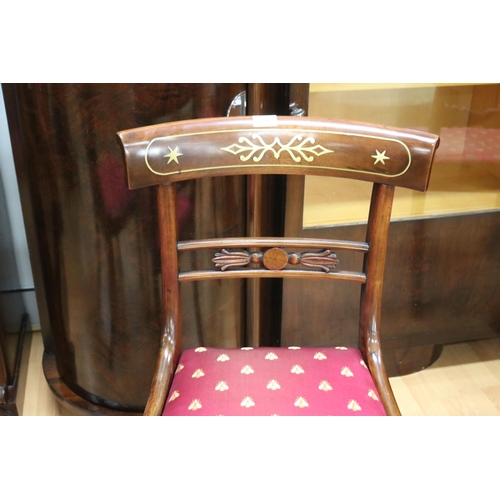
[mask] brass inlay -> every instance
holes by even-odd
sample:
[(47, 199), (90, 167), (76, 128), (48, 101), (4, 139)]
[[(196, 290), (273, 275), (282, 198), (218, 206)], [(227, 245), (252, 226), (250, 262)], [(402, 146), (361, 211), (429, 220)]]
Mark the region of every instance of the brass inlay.
[[(355, 137), (374, 139), (387, 142), (400, 144), (407, 151), (408, 157), (408, 162), (404, 169), (400, 172), (395, 174), (387, 174), (379, 172), (370, 172), (353, 168), (324, 166), (311, 165), (313, 168), (321, 170), (333, 170), (368, 174), (380, 177), (392, 178), (404, 175), (408, 170), (411, 164), (411, 153), (407, 145), (403, 142), (397, 139), (375, 136), (364, 134), (358, 134), (345, 132), (323, 131), (304, 129), (294, 131), (302, 134), (317, 133)], [(156, 141), (164, 139), (217, 134), (222, 133), (234, 133), (255, 132), (255, 129), (235, 129), (233, 130), (226, 130), (199, 132), (169, 136), (158, 137), (151, 140), (146, 148), (144, 159), (147, 167), (154, 175), (166, 176), (197, 171), (208, 171), (214, 169), (229, 169), (242, 167), (241, 164), (234, 165), (216, 166), (192, 169), (178, 170), (170, 172), (158, 172), (148, 163), (148, 153), (150, 148)], [(282, 164), (281, 167), (296, 167), (296, 164)], [(261, 164), (263, 167), (271, 166), (274, 164)]]
[[(299, 163), (303, 159), (309, 162), (313, 161), (313, 156), (308, 156), (307, 153), (312, 154), (318, 157), (325, 154), (335, 152), (320, 145), (312, 147), (306, 147), (306, 143), (314, 144), (316, 138), (308, 137), (303, 140), (301, 135), (295, 135), (287, 144), (283, 145), (278, 137), (275, 137), (272, 144), (266, 144), (259, 134), (255, 133), (251, 137), (261, 144), (254, 144), (246, 137), (240, 137), (238, 141), (241, 144), (246, 144), (246, 146), (233, 143), (233, 145), (220, 149), (236, 155), (243, 153), (248, 153), (246, 156), (242, 154), (239, 159), (244, 162), (248, 161), (253, 156), (253, 162), (259, 162), (266, 152), (272, 152), (275, 159), (279, 158), (282, 152), (287, 152), (295, 162)], [(303, 141), (294, 146), (291, 145), (297, 141)], [(279, 149), (274, 148), (279, 145)]]
[(385, 160), (389, 160), (391, 158), (386, 156), (385, 157), (386, 150), (385, 150), (381, 153), (377, 150), (376, 149), (376, 154), (371, 156), (371, 157), (375, 159), (374, 165), (375, 165), (380, 161), (384, 166), (385, 164)]
[(179, 152), (179, 149), (177, 145), (175, 148), (175, 150), (172, 150), (169, 146), (170, 153), (166, 155), (164, 155), (164, 157), (169, 158), (167, 165), (174, 161), (178, 164), (179, 164), (178, 157), (183, 155), (183, 154)]

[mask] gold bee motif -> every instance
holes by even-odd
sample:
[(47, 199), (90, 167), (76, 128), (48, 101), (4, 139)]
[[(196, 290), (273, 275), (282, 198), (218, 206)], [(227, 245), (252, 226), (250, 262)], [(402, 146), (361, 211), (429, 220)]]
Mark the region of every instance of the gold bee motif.
[(222, 355), (218, 356), (217, 361), (224, 362), (229, 360), (230, 359), (228, 355), (226, 354), (220, 354)]
[(298, 397), (293, 405), (300, 408), (304, 408), (309, 406), (309, 405), (306, 399), (302, 397)]
[(270, 381), (267, 386), (267, 389), (274, 390), (280, 389), (281, 387), (277, 381), (273, 379), (273, 380)]
[(180, 394), (179, 393), (177, 390), (175, 391), (174, 391), (168, 401), (169, 402), (173, 401), (178, 398)]
[(184, 365), (183, 364), (179, 364), (175, 372), (176, 374), (180, 372), (184, 367)]
[(327, 359), (327, 357), (324, 353), (320, 352), (318, 352), (314, 355), (314, 359), (318, 360), (322, 360)]
[(197, 400), (193, 400), (188, 408), (188, 409), (192, 411), (196, 411), (202, 408), (202, 405), (200, 401), (196, 399)]
[(207, 351), (207, 349), (203, 347), (199, 347), (195, 349), (195, 352), (203, 352)]
[(368, 369), (368, 368), (365, 362), (363, 361), (365, 360), (360, 360), (360, 364), (365, 368)]
[(379, 399), (376, 394), (373, 390), (369, 390), (368, 395), (371, 398), (375, 401), (379, 401)]
[(288, 349), (293, 350), (300, 350), (301, 348), (302, 347), (293, 346), (289, 346)]
[(221, 381), (216, 385), (215, 390), (218, 391), (222, 392), (228, 390), (229, 388), (229, 387), (225, 381)]
[(278, 357), (275, 353), (271, 352), (269, 352), (265, 357), (266, 360), (274, 360), (278, 359)]
[(323, 391), (327, 392), (332, 390), (332, 387), (327, 381), (323, 380), (320, 384), (318, 388)]
[(304, 372), (303, 368), (299, 365), (294, 365), (291, 370), (292, 373), (297, 374), (303, 374)]
[(255, 406), (255, 404), (252, 398), (247, 396), (242, 400), (241, 405), (242, 407), (249, 408)]
[(360, 405), (354, 400), (350, 400), (347, 406), (348, 408), (349, 409), (355, 412), (358, 411), (362, 410), (361, 409)]
[(245, 365), (242, 369), (241, 372), (242, 374), (246, 374), (246, 375), (254, 373), (254, 372), (253, 368), (249, 365)]
[(205, 375), (203, 370), (202, 369), (198, 369), (193, 373), (192, 378), (200, 378), (204, 376)]
[(241, 350), (253, 350), (253, 347), (242, 347)]
[(341, 374), (346, 377), (353, 377), (354, 375), (352, 371), (347, 367), (343, 367), (341, 371)]
[(339, 347), (335, 347), (335, 349), (340, 350), (347, 350), (347, 349), (346, 347), (338, 346)]

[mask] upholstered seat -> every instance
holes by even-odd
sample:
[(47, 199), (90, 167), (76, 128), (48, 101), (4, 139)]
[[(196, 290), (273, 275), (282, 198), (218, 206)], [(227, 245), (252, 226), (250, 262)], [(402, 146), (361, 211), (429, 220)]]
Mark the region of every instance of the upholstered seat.
[[(279, 117), (273, 116), (202, 119), (168, 123), (119, 132), (125, 158), (129, 189), (157, 185), (161, 251), (163, 308), (160, 352), (144, 415), (400, 415), (383, 362), (380, 331), (382, 288), (390, 217), (395, 185), (423, 191), (427, 188), (438, 137), (424, 132), (359, 123), (301, 117)], [(181, 352), (180, 286), (184, 281), (254, 278), (315, 279), (354, 283), (360, 286), (358, 347), (264, 347), (220, 349), (215, 346), (201, 346)], [(176, 192), (176, 182), (212, 176), (268, 174), (312, 175), (346, 177), (374, 184), (365, 241), (327, 240), (277, 236), (263, 237), (218, 238), (178, 241), (183, 205)], [(211, 252), (212, 268), (181, 270), (179, 254), (185, 252)], [(351, 252), (364, 254), (362, 270), (344, 269), (342, 255)], [(315, 314), (312, 303), (306, 313)]]
[(358, 349), (341, 347), (331, 348), (290, 347), (286, 348), (253, 348), (231, 349), (204, 348), (190, 349), (182, 353), (162, 415), (204, 415), (211, 416), (222, 415), (265, 416), (278, 415), (282, 416), (373, 415), (386, 415), (369, 371)]

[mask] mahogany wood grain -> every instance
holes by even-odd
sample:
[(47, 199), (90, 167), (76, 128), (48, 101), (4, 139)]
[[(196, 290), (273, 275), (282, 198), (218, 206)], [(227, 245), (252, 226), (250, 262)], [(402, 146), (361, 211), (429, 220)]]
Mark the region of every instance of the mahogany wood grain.
[(430, 167), (438, 141), (437, 136), (426, 133), (353, 122), (306, 118), (253, 116), (184, 121), (140, 128), (119, 132), (128, 166), (128, 184), (130, 189), (195, 178), (230, 175), (271, 174), (317, 175), (348, 178), (383, 183), (425, 191), (429, 183)]
[(248, 237), (243, 239), (239, 238), (225, 238), (204, 240), (186, 241), (180, 241), (178, 244), (178, 251), (212, 249), (225, 247), (230, 248), (239, 248), (243, 245), (254, 247), (263, 247), (284, 246), (294, 248), (326, 248), (351, 250), (365, 252), (369, 251), (369, 246), (366, 242), (311, 238), (273, 238), (269, 237), (259, 238)]
[[(124, 177), (121, 152), (116, 140), (116, 130), (167, 121), (226, 115), (229, 104), (237, 94), (246, 88), (246, 84), (33, 84), (3, 84), (3, 89), (33, 270), (46, 356), (54, 354), (58, 376), (49, 378), (50, 385), (58, 380), (80, 398), (72, 407), (88, 402), (112, 412), (142, 412), (147, 399), (160, 340), (161, 293), (158, 286), (159, 258), (150, 250), (159, 249), (155, 190), (128, 191)], [(244, 179), (226, 179), (186, 181), (177, 191), (183, 210), (180, 232), (183, 239), (238, 235), (246, 227)], [(243, 333), (240, 308), (243, 292), (241, 284), (235, 280), (217, 284), (208, 282), (203, 285), (192, 283), (183, 290), (185, 333), (184, 340), (186, 347), (201, 340), (212, 342), (221, 338), (230, 345), (238, 344)], [(228, 313), (214, 321), (210, 312), (215, 304), (222, 305)], [(221, 190), (232, 195), (223, 201), (216, 196)]]
[(170, 216), (176, 213), (176, 184), (167, 184), (158, 188), (159, 233), (161, 242), (162, 280), (162, 302), (161, 345), (150, 393), (144, 414), (148, 416), (161, 414), (173, 375), (173, 370), (177, 363), (179, 352), (179, 332), (180, 300), (179, 287), (177, 283), (179, 271), (177, 252), (178, 229), (176, 216)]
[(366, 282), (361, 289), (359, 340), (358, 346), (367, 362), (379, 393), (384, 395), (382, 401), (387, 414), (392, 415), (399, 415), (399, 410), (390, 385), (382, 358), (380, 325), (383, 283), (385, 266), (388, 235), (394, 192), (394, 186), (374, 184), (366, 235), (366, 241), (371, 249), (365, 254), (363, 268), (366, 275)]

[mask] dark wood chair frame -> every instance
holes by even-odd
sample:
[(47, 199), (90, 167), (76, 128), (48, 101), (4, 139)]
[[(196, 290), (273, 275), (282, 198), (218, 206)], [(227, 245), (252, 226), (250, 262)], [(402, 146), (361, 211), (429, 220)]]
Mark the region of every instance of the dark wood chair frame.
[[(395, 186), (400, 186), (423, 191), (427, 190), (434, 154), (439, 142), (439, 137), (428, 133), (361, 123), (301, 117), (256, 116), (252, 117), (214, 118), (174, 122), (123, 131), (118, 134), (124, 153), (129, 189), (157, 185), (162, 272), (162, 317), (161, 346), (150, 392), (144, 415), (161, 415), (179, 356), (180, 332), (180, 305), (179, 284), (184, 281), (235, 278), (306, 278), (329, 279), (359, 283), (361, 287), (359, 333), (358, 346), (371, 373), (387, 415), (400, 415), (382, 359), (380, 328), (382, 291), (387, 242)], [(225, 175), (259, 175), (264, 174), (317, 175), (352, 178), (374, 183), (365, 242), (288, 238), (219, 238), (204, 240), (179, 241), (176, 211), (176, 183), (184, 180)], [(213, 259), (216, 269), (179, 272), (179, 253), (207, 249), (218, 250)], [(336, 270), (337, 260), (335, 250), (364, 252), (362, 272)], [(261, 252), (242, 250), (260, 248)], [(284, 248), (293, 249), (289, 254)]]

